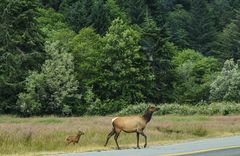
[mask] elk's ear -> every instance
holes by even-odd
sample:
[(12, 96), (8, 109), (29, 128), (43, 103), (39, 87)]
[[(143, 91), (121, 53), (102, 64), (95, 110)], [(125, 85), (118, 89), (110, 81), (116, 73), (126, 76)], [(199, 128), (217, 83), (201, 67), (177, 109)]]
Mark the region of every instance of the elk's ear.
[(147, 109), (148, 110), (152, 107), (150, 106), (152, 105), (148, 104)]

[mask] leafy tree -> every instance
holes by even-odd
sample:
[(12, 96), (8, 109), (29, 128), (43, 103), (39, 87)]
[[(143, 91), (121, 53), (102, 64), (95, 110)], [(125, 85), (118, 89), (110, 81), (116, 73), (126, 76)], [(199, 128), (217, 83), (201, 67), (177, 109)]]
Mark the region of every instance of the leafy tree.
[(15, 113), (16, 107), (17, 94), (22, 91), (23, 87), (23, 82), (27, 76), (28, 70), (33, 70), (38, 69), (42, 63), (44, 59), (45, 54), (43, 50), (43, 37), (37, 25), (37, 21), (35, 19), (38, 15), (37, 9), (39, 6), (36, 0), (28, 1), (30, 0), (13, 1), (15, 0), (2, 0), (0, 3), (0, 31), (0, 91), (0, 98), (2, 106), (2, 110), (6, 113)]
[(121, 19), (117, 19), (112, 22), (111, 26), (108, 31), (108, 32), (104, 37), (104, 41), (105, 45), (103, 48), (103, 53), (100, 55), (98, 65), (100, 66), (99, 77), (97, 77), (93, 89), (100, 98), (104, 100), (118, 100), (122, 99), (129, 102), (134, 103), (144, 100), (146, 98), (144, 93), (149, 89), (149, 85), (153, 81), (153, 76), (151, 72), (144, 56), (140, 51), (140, 47), (138, 43), (140, 39), (140, 33), (125, 23)]
[(240, 81), (239, 76), (240, 78), (240, 72), (238, 64), (235, 64), (233, 60), (232, 59), (230, 60), (225, 61), (224, 65), (220, 74), (217, 78), (211, 85), (211, 92), (210, 90), (211, 95), (211, 97), (210, 95), (212, 101), (232, 101), (239, 102), (240, 100), (240, 91), (239, 93), (240, 87)]
[(46, 60), (42, 67), (40, 72), (32, 72), (26, 80), (25, 92), (19, 94), (19, 98), (17, 103), (19, 107), (21, 114), (25, 116), (34, 115), (52, 114), (63, 115), (72, 114), (72, 107), (70, 101), (80, 97), (76, 93), (78, 89), (78, 82), (75, 77), (74, 72), (73, 56), (70, 54), (65, 52), (64, 49), (57, 49), (57, 42), (48, 46), (46, 50), (50, 54), (50, 59)]
[(70, 40), (67, 46), (68, 48), (69, 46), (70, 50), (74, 57), (75, 68), (75, 72), (77, 73), (76, 77), (80, 83), (80, 87), (79, 88), (84, 91), (92, 87), (93, 79), (99, 75), (99, 67), (97, 64), (98, 61), (102, 51), (102, 45), (103, 47), (102, 39), (99, 34), (96, 33), (93, 29), (89, 28), (82, 28), (79, 33)]
[(206, 1), (200, 0), (202, 1), (197, 0), (193, 0), (191, 6), (190, 14), (191, 16), (190, 25), (189, 23), (188, 31), (190, 39), (190, 48), (200, 52), (205, 55), (210, 55), (213, 44), (215, 39), (216, 33), (216, 29), (214, 25), (214, 23), (209, 12), (208, 6)]
[(176, 100), (176, 102), (181, 103), (197, 103), (203, 101), (208, 101), (209, 99), (210, 85), (212, 82), (215, 76), (214, 72), (218, 70), (218, 66), (219, 66), (218, 62), (215, 58), (209, 57), (205, 57), (201, 54), (193, 50), (183, 50), (183, 51), (179, 53), (175, 56), (173, 60), (173, 64), (176, 66), (175, 71), (175, 72), (177, 79), (174, 85), (174, 93)]
[(129, 21), (129, 20), (126, 14), (119, 6), (116, 1), (117, 0), (107, 0), (106, 3), (106, 5), (109, 10), (110, 19), (113, 20), (117, 18), (120, 18), (124, 20), (125, 21)]
[(61, 31), (68, 28), (67, 24), (65, 22), (64, 15), (55, 11), (56, 10), (50, 9), (52, 8), (47, 9), (39, 8), (38, 10), (40, 14), (41, 15), (37, 18), (36, 19), (39, 24), (39, 26), (43, 33), (49, 38), (51, 38), (54, 32)]

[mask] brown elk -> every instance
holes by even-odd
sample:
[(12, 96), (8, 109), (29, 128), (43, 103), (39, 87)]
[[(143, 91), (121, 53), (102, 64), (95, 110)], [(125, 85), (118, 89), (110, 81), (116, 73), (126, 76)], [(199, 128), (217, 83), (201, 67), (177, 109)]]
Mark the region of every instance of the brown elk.
[(141, 148), (139, 146), (139, 134), (143, 135), (145, 139), (144, 149), (147, 145), (147, 137), (143, 132), (148, 122), (151, 120), (153, 112), (157, 111), (159, 109), (154, 106), (149, 106), (143, 116), (136, 116), (120, 117), (116, 117), (112, 119), (112, 123), (113, 127), (111, 132), (108, 134), (106, 142), (104, 146), (107, 146), (107, 144), (110, 138), (115, 134), (114, 139), (118, 149), (120, 149), (119, 145), (117, 140), (121, 131), (123, 131), (127, 133), (136, 133), (137, 137), (137, 148)]
[(77, 134), (77, 135), (65, 137), (67, 138), (65, 139), (67, 142), (67, 144), (73, 143), (75, 146), (75, 143), (78, 143), (81, 136), (81, 135), (85, 135), (83, 134), (85, 133), (79, 130)]

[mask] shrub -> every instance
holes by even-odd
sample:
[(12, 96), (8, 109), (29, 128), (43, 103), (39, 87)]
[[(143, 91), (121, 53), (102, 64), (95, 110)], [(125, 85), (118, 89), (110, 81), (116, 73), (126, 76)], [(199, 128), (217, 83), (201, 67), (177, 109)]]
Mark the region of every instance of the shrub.
[[(240, 104), (236, 103), (223, 102), (221, 103), (214, 103), (207, 105), (208, 104), (196, 105), (191, 105), (183, 104), (185, 105), (175, 104), (164, 104), (158, 105), (159, 109), (160, 110), (155, 113), (157, 115), (170, 115), (168, 114), (177, 115), (223, 115), (236, 114), (240, 114)], [(142, 114), (143, 114), (148, 106), (147, 104), (143, 103), (140, 104), (136, 105), (130, 105), (119, 112), (117, 113), (120, 115)]]
[(199, 126), (201, 127), (194, 127), (192, 131), (191, 132), (193, 135), (201, 137), (206, 136), (208, 133), (207, 129), (203, 127)]
[(180, 52), (173, 58), (173, 64), (177, 67), (174, 69), (175, 75), (176, 73), (177, 80), (174, 85), (174, 89), (175, 101), (181, 103), (197, 103), (204, 100), (208, 101), (209, 97), (210, 85), (215, 77), (215, 71), (217, 71), (219, 67), (218, 65), (218, 61), (214, 58), (210, 57), (206, 57), (196, 51), (187, 49)]
[(228, 60), (224, 63), (224, 67), (222, 69), (221, 73), (217, 78), (211, 85), (211, 89), (210, 92), (211, 96), (210, 97), (212, 101), (223, 101), (223, 100), (227, 101), (231, 101), (240, 102), (240, 91), (239, 93), (240, 85), (240, 71), (237, 63), (236, 65), (233, 60)]
[(134, 105), (130, 105), (123, 109), (119, 112), (118, 111), (118, 115), (122, 115), (137, 114), (141, 114), (146, 110), (147, 106), (147, 104), (143, 103), (139, 103), (141, 104)]
[(123, 100), (119, 100), (115, 101), (111, 100), (101, 102), (98, 98), (95, 102), (90, 105), (87, 111), (87, 114), (92, 115), (105, 115), (112, 114), (117, 112), (125, 107), (126, 107), (127, 103), (127, 102)]

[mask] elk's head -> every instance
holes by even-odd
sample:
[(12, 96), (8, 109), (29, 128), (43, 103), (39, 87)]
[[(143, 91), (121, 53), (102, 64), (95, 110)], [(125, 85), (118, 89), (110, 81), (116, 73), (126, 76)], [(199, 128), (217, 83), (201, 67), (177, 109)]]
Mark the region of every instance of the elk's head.
[(149, 108), (148, 106), (147, 111), (152, 112), (152, 113), (158, 111), (160, 109), (158, 108), (157, 107), (153, 105), (149, 105)]
[(84, 131), (83, 133), (80, 129), (78, 132), (78, 135), (84, 135)]

